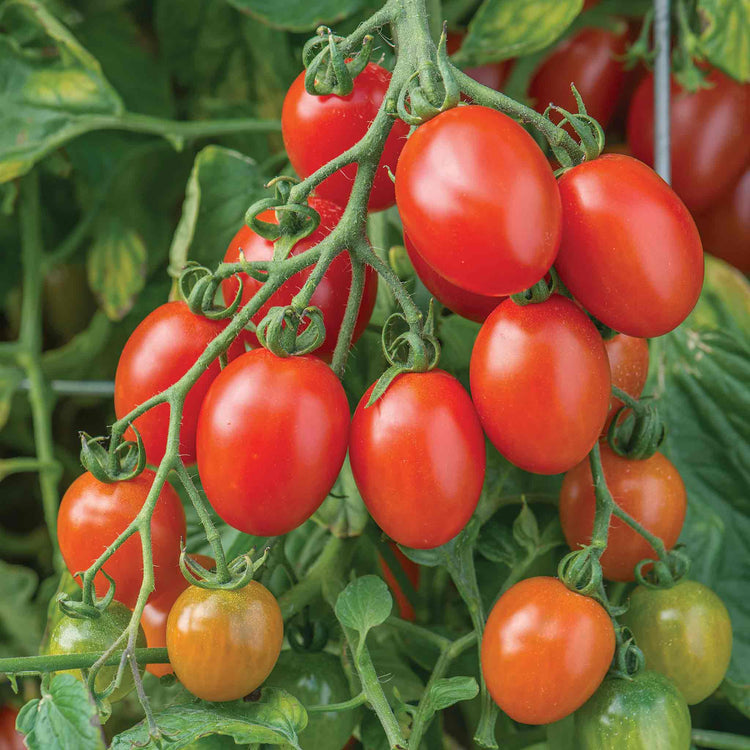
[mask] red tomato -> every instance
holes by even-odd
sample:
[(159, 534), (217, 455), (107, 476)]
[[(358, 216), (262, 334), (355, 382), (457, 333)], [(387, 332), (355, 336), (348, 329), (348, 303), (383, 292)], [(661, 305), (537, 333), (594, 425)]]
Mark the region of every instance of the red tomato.
[(407, 252), (417, 274), (429, 292), (444, 306), (461, 316), (480, 323), (484, 321), (487, 317), (505, 297), (501, 296), (487, 296), (470, 292), (449, 282), (433, 269), (418, 253), (408, 237), (404, 234), (404, 241)]
[[(685, 486), (675, 466), (659, 452), (644, 460), (631, 460), (618, 456), (602, 441), (601, 453), (604, 476), (615, 501), (620, 507), (649, 531), (662, 539), (667, 549), (672, 549), (676, 543), (684, 522), (687, 504)], [(584, 459), (581, 463), (565, 474), (561, 491), (559, 511), (563, 532), (572, 550), (591, 542), (596, 501), (589, 459)], [(604, 576), (611, 581), (631, 581), (635, 580), (634, 567), (643, 559), (657, 559), (656, 552), (637, 532), (613, 516), (609, 528), (608, 546), (601, 559)]]
[[(623, 334), (619, 334), (604, 342), (610, 365), (612, 385), (619, 388), (635, 399), (639, 398), (647, 380), (649, 364), (649, 355), (648, 340), (629, 336)], [(617, 411), (623, 406), (623, 401), (611, 396), (609, 413), (604, 428), (605, 432), (608, 428)]]
[[(133, 479), (106, 484), (99, 481), (87, 472), (78, 477), (70, 486), (63, 497), (58, 513), (58, 539), (61, 553), (68, 569), (72, 574), (85, 571), (133, 520), (144, 504), (155, 477), (153, 471), (145, 470)], [(153, 556), (155, 596), (169, 588), (180, 573), (178, 563), (181, 541), (186, 537), (186, 519), (179, 496), (169, 483), (165, 483), (158, 497), (151, 521), (151, 541)], [(142, 581), (143, 565), (140, 534), (136, 533), (124, 542), (102, 567), (116, 584), (115, 598), (131, 609), (135, 607)], [(110, 585), (100, 570), (94, 580), (97, 596), (104, 596)]]
[(565, 472), (585, 457), (598, 439), (607, 414), (610, 396), (610, 373), (606, 352), (599, 333), (585, 314), (572, 301), (554, 294), (550, 299), (542, 303), (518, 306), (511, 300), (503, 301), (483, 325), (475, 342), (470, 363), (471, 393), (484, 429), (492, 443), (505, 458), (526, 471), (544, 474)]
[[(393, 573), (382, 556), (378, 555), (379, 562), (383, 573), (383, 577), (388, 585), (395, 600), (401, 618), (410, 621), (415, 621), (415, 612), (411, 602), (402, 589)], [(399, 564), (414, 588), (418, 589), (420, 577), (420, 570), (419, 566), (403, 554), (397, 545), (391, 541), (390, 546)]]
[[(345, 313), (351, 282), (351, 263), (348, 253), (344, 252), (334, 259), (311, 297), (310, 304), (319, 308), (323, 314), (326, 331), (325, 341), (314, 353), (328, 360), (332, 356)], [(274, 247), (272, 242), (254, 233), (247, 225), (243, 225), (231, 241), (224, 258), (225, 263), (238, 262), (241, 249), (246, 260), (252, 261), (272, 260)], [(321, 222), (316, 231), (296, 243), (289, 255), (297, 255), (316, 245), (335, 228), (343, 213), (340, 207), (330, 202), (313, 196), (308, 204), (320, 214)], [(252, 319), (257, 326), (273, 306), (287, 306), (301, 289), (312, 271), (312, 267), (296, 274), (281, 286)], [(353, 337), (353, 342), (359, 338), (368, 324), (376, 300), (378, 279), (376, 271), (368, 265), (365, 270), (365, 285)], [(262, 282), (256, 280), (243, 273), (239, 275), (242, 281), (242, 305), (246, 305), (262, 286)], [(237, 294), (239, 283), (238, 277), (232, 277), (222, 282), (222, 292), (226, 304), (230, 304)], [(258, 218), (263, 221), (277, 223), (275, 213), (269, 210), (260, 214)], [(248, 333), (249, 339), (254, 346), (259, 346), (254, 334)]]
[(478, 294), (496, 296), (520, 292), (538, 282), (550, 268), (557, 253), (561, 227), (560, 199), (552, 171), (542, 152), (529, 134), (508, 116), (486, 107), (470, 105), (447, 110), (418, 128), (409, 139), (399, 160), (396, 173), (396, 192), (398, 207), (406, 232), (424, 260), (451, 283)]
[[(307, 94), (304, 84), (305, 71), (295, 79), (285, 97), (282, 112), (282, 133), (286, 150), (294, 170), (304, 178), (354, 145), (363, 138), (380, 107), (390, 83), (391, 74), (375, 63), (368, 63), (364, 70), (355, 78), (353, 91), (347, 96), (320, 96)], [(408, 126), (402, 120), (396, 120), (388, 137), (377, 170), (368, 204), (369, 211), (378, 211), (389, 207), (395, 202), (394, 188), (387, 169), (394, 169), (409, 130)], [(346, 205), (358, 167), (352, 164), (335, 173), (315, 188), (318, 195), (342, 206)]]
[(327, 496), (340, 470), (346, 453), (350, 413), (343, 387), (328, 366), (314, 356), (279, 358), (263, 348), (246, 353), (225, 368), (209, 390), (199, 417), (197, 439), (198, 466), (204, 489), (213, 508), (228, 524), (246, 533), (261, 536), (273, 536), (287, 533), (308, 519)]
[[(463, 71), (472, 78), (483, 85), (498, 91), (502, 90), (504, 84), (507, 79), (511, 66), (511, 60), (505, 60), (500, 62), (483, 64), (475, 67), (464, 68)], [(461, 32), (449, 32), (447, 36), (447, 41), (446, 48), (449, 55), (455, 54), (461, 47), (465, 34)]]
[(569, 590), (559, 580), (549, 577), (533, 577), (515, 584), (498, 599), (487, 620), (481, 647), (482, 671), (490, 693), (498, 706), (514, 720), (526, 724), (547, 724), (564, 718), (580, 707), (594, 693), (607, 673), (615, 651), (615, 635), (612, 623), (604, 608), (594, 600)]
[(620, 332), (637, 337), (653, 337), (669, 332), (684, 320), (697, 302), (703, 282), (703, 253), (695, 223), (679, 198), (655, 172), (638, 160), (623, 155), (609, 154), (573, 168), (560, 177), (559, 185), (563, 206), (563, 231), (559, 254), (555, 266), (563, 282), (578, 301), (604, 324)]
[[(747, 135), (747, 122), (750, 117), (750, 86), (738, 83), (717, 70), (711, 70), (707, 80), (709, 87), (700, 89), (693, 93), (683, 90), (674, 79), (671, 83), (671, 130), (672, 186), (691, 211), (700, 211), (715, 203), (745, 169), (750, 158), (750, 139)], [(653, 74), (649, 74), (640, 84), (634, 95), (629, 112), (627, 126), (627, 139), (634, 156), (652, 166), (654, 157), (654, 140), (653, 135), (654, 113)]]
[(356, 484), (369, 511), (380, 527), (399, 544), (414, 548), (433, 548), (445, 543), (458, 534), (469, 520), (477, 504), (483, 483), (485, 468), (485, 444), (480, 424), (468, 394), (454, 377), (440, 369), (422, 373), (406, 373), (397, 377), (382, 396), (370, 407), (366, 406), (373, 386), (365, 393), (356, 410), (352, 422), (349, 448), (351, 465)]
[[(190, 369), (209, 343), (227, 327), (228, 320), (216, 321), (191, 313), (185, 302), (170, 302), (157, 308), (142, 321), (131, 335), (122, 351), (116, 372), (114, 400), (116, 416), (119, 420), (147, 399), (171, 386)], [(185, 399), (180, 434), (180, 455), (186, 464), (195, 463), (195, 434), (198, 415), (202, 401), (211, 383), (221, 371), (218, 359), (210, 365), (193, 386)], [(143, 440), (148, 462), (156, 466), (164, 457), (168, 434), (169, 406), (161, 403), (136, 419), (135, 424)], [(233, 359), (244, 352), (244, 344), (237, 339), (228, 349), (228, 358)], [(135, 433), (129, 427), (124, 434), (127, 439), (135, 440)]]
[(23, 740), (23, 734), (17, 731), (15, 727), (18, 710), (10, 705), (0, 707), (0, 750), (25, 750), (26, 746)]

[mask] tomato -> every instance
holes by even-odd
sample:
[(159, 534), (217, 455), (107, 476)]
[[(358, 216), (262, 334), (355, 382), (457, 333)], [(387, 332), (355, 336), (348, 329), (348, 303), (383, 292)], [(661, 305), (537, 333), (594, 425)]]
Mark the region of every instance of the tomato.
[[(384, 579), (388, 585), (395, 600), (401, 618), (413, 622), (415, 618), (415, 612), (411, 602), (400, 586), (395, 576), (382, 556), (378, 555), (379, 562)], [(420, 577), (420, 566), (411, 560), (403, 554), (397, 545), (391, 542), (390, 547), (403, 571), (415, 590), (418, 589)]]
[(5, 705), (0, 708), (0, 750), (25, 750), (26, 746), (23, 740), (23, 734), (16, 730), (16, 718), (18, 714), (18, 710), (11, 706)]
[[(510, 59), (499, 62), (489, 63), (473, 67), (464, 68), (463, 71), (472, 78), (483, 85), (498, 91), (502, 90), (504, 84), (507, 79), (512, 64)], [(461, 32), (449, 32), (447, 36), (447, 41), (446, 48), (449, 55), (453, 55), (458, 52), (462, 44), (465, 34)]]
[(669, 332), (685, 319), (697, 301), (703, 281), (703, 253), (695, 223), (679, 198), (659, 176), (640, 161), (623, 155), (608, 154), (569, 170), (559, 178), (559, 185), (563, 206), (563, 231), (559, 254), (555, 266), (564, 284), (584, 307), (606, 325), (629, 336), (654, 337)]
[[(607, 485), (616, 503), (627, 513), (652, 533), (662, 539), (667, 549), (672, 549), (677, 541), (684, 523), (687, 505), (685, 486), (676, 468), (663, 454), (657, 453), (645, 460), (630, 460), (615, 454), (606, 442), (601, 443), (602, 466)], [(593, 529), (596, 500), (589, 460), (585, 460), (566, 473), (561, 490), (559, 511), (563, 531), (570, 548), (574, 549), (590, 542)], [(634, 569), (638, 562), (645, 559), (657, 560), (656, 552), (645, 539), (619, 519), (612, 517), (609, 530), (608, 545), (601, 558), (604, 576), (610, 580), (631, 581), (635, 580)]]
[[(700, 211), (715, 203), (744, 171), (750, 158), (750, 140), (747, 136), (746, 122), (750, 117), (750, 87), (737, 82), (717, 70), (711, 70), (707, 79), (708, 86), (691, 93), (685, 90), (673, 79), (671, 83), (670, 135), (672, 184), (674, 190), (692, 211)], [(649, 74), (640, 84), (632, 99), (627, 122), (627, 139), (634, 156), (651, 165), (654, 158), (654, 142), (653, 133), (654, 113), (653, 74)]]
[(498, 599), (487, 620), (481, 647), (481, 665), (485, 681), (494, 701), (513, 720), (527, 724), (546, 724), (564, 718), (580, 707), (600, 685), (611, 663), (615, 648), (615, 636), (612, 622), (603, 607), (594, 600), (571, 591), (557, 579), (549, 577), (533, 577), (515, 584)]
[[(106, 484), (99, 481), (88, 472), (84, 473), (71, 484), (63, 497), (58, 514), (58, 540), (62, 556), (71, 574), (87, 570), (101, 554), (135, 518), (145, 502), (155, 477), (151, 470), (145, 470), (138, 476), (129, 480)], [(155, 596), (171, 585), (175, 577), (181, 576), (178, 565), (181, 541), (186, 537), (186, 518), (179, 496), (169, 483), (165, 483), (158, 497), (151, 521), (151, 541), (153, 556)], [(135, 606), (142, 582), (143, 568), (140, 534), (136, 533), (126, 540), (101, 568), (115, 581), (115, 598), (131, 609)], [(105, 595), (110, 585), (101, 570), (96, 574), (94, 582), (97, 596)]]
[(471, 393), (483, 427), (491, 442), (505, 458), (526, 471), (544, 474), (554, 474), (568, 470), (586, 456), (596, 442), (606, 418), (610, 396), (610, 375), (606, 352), (599, 333), (585, 314), (571, 301), (558, 294), (544, 302), (519, 307), (511, 299), (502, 302), (483, 325), (475, 342), (470, 363)]
[(323, 501), (332, 487), (346, 456), (350, 411), (343, 387), (329, 367), (316, 357), (304, 356), (281, 358), (264, 349), (256, 349), (243, 355), (224, 369), (207, 394), (198, 422), (198, 466), (204, 489), (211, 505), (228, 524), (246, 533), (261, 536), (273, 536), (287, 533), (308, 519)]
[(589, 700), (575, 714), (576, 747), (580, 750), (689, 750), (691, 746), (691, 720), (688, 707), (682, 695), (672, 682), (656, 672), (642, 670), (629, 679), (608, 677)]
[[(344, 252), (334, 259), (311, 297), (310, 304), (319, 308), (323, 315), (326, 331), (325, 341), (314, 353), (329, 360), (333, 353), (345, 313), (352, 277), (351, 263), (348, 253)], [(274, 248), (272, 242), (254, 233), (247, 225), (243, 225), (231, 241), (224, 259), (226, 263), (238, 262), (240, 249), (247, 261), (272, 260)], [(308, 204), (320, 214), (321, 222), (316, 231), (296, 243), (289, 255), (296, 255), (316, 245), (335, 228), (342, 215), (342, 209), (331, 202), (312, 196)], [(296, 274), (281, 286), (251, 320), (258, 325), (273, 306), (288, 306), (294, 297), (301, 289), (312, 271), (312, 267)], [(377, 274), (369, 264), (365, 271), (365, 285), (353, 336), (353, 342), (360, 337), (368, 323), (375, 304), (378, 280)], [(256, 280), (243, 273), (238, 275), (242, 282), (242, 305), (246, 305), (262, 286), (262, 282)], [(230, 304), (236, 296), (240, 280), (236, 277), (231, 277), (222, 283), (222, 292), (226, 304)], [(274, 211), (265, 211), (257, 217), (264, 222), (277, 223)], [(248, 333), (249, 340), (253, 345), (258, 346), (256, 335)]]
[(538, 282), (552, 265), (558, 250), (561, 227), (560, 199), (553, 173), (544, 155), (532, 138), (518, 123), (500, 112), (482, 106), (468, 105), (447, 110), (422, 125), (411, 135), (400, 157), (396, 172), (396, 199), (405, 230), (417, 251), (435, 271), (452, 283), (474, 293), (496, 296), (520, 292)]
[[(75, 619), (63, 616), (50, 634), (48, 652), (51, 655), (78, 653), (101, 652), (107, 650), (128, 626), (131, 615), (129, 608), (114, 600), (97, 619)], [(130, 692), (134, 686), (134, 680), (130, 668), (125, 668), (120, 684), (109, 697), (110, 702), (118, 701)], [(102, 667), (95, 681), (96, 691), (103, 691), (117, 675), (118, 666)], [(135, 647), (141, 648), (146, 647), (146, 638), (140, 627)], [(60, 671), (74, 676), (83, 681), (83, 675), (80, 669)]]
[[(116, 370), (114, 402), (117, 418), (121, 419), (141, 403), (172, 385), (188, 371), (211, 341), (225, 329), (229, 321), (216, 321), (191, 313), (185, 302), (170, 302), (157, 308), (140, 323), (128, 340), (123, 350)], [(195, 434), (198, 415), (202, 401), (211, 383), (221, 371), (218, 359), (210, 365), (193, 386), (185, 399), (180, 432), (180, 455), (185, 463), (195, 463)], [(164, 456), (167, 442), (170, 408), (168, 404), (160, 404), (136, 419), (135, 424), (143, 440), (148, 462), (156, 466)], [(244, 352), (244, 345), (237, 339), (228, 350), (228, 358), (232, 359)], [(135, 440), (135, 433), (129, 427), (125, 434), (128, 439)]]
[(430, 267), (413, 246), (409, 239), (405, 234), (404, 239), (406, 249), (415, 271), (429, 292), (444, 306), (461, 316), (480, 323), (484, 321), (487, 317), (505, 297), (501, 296), (490, 296), (473, 293), (451, 283)]
[(709, 588), (695, 581), (684, 580), (671, 588), (654, 590), (640, 585), (631, 593), (629, 609), (620, 619), (632, 632), (645, 658), (646, 667), (664, 675), (674, 682), (690, 705), (698, 703), (713, 693), (722, 681), (729, 665), (732, 647), (732, 629), (728, 612), (720, 598)]
[(366, 406), (374, 385), (363, 396), (352, 419), (349, 453), (353, 476), (367, 508), (382, 530), (398, 543), (411, 548), (434, 548), (447, 542), (462, 530), (475, 510), (483, 484), (486, 460), (484, 439), (478, 417), (468, 394), (454, 377), (440, 369), (427, 372), (400, 374), (390, 385), (384, 394), (371, 406)]
[(270, 674), (280, 653), (283, 640), (283, 621), (278, 602), (267, 589), (256, 581), (251, 581), (246, 587), (236, 590), (209, 590), (190, 585), (179, 597), (170, 611), (167, 623), (167, 647), (170, 661), (179, 680), (195, 696), (208, 701), (228, 701), (240, 699), (257, 689)]
[[(604, 342), (610, 365), (612, 381), (612, 385), (621, 389), (635, 399), (640, 397), (647, 379), (649, 364), (649, 354), (648, 343), (646, 339), (628, 336), (624, 334), (619, 334)], [(605, 432), (619, 409), (623, 406), (623, 401), (612, 396), (610, 402), (610, 409), (604, 428)]]
[[(322, 652), (297, 653), (291, 649), (281, 653), (275, 667), (266, 681), (267, 686), (283, 689), (293, 695), (306, 707), (344, 702), (352, 697), (348, 682), (342, 668), (340, 659), (330, 653)], [(353, 732), (358, 717), (355, 711), (324, 712), (309, 713), (307, 726), (299, 736), (301, 750), (342, 750)]]
[(51, 266), (45, 273), (43, 282), (42, 311), (44, 332), (51, 340), (52, 348), (66, 343), (86, 328), (97, 308), (97, 303), (89, 285), (85, 266), (80, 263), (62, 263)]
[[(355, 79), (353, 91), (346, 96), (320, 96), (307, 94), (304, 84), (305, 71), (301, 72), (287, 91), (282, 110), (282, 136), (291, 163), (297, 174), (304, 178), (354, 145), (363, 138), (376, 115), (386, 94), (391, 78), (390, 73), (377, 64), (369, 63)], [(395, 202), (394, 188), (387, 169), (394, 169), (410, 128), (402, 120), (395, 120), (380, 159), (368, 204), (369, 211), (378, 211), (389, 207)], [(356, 165), (352, 164), (338, 171), (315, 188), (318, 195), (343, 207), (347, 203), (357, 171)]]

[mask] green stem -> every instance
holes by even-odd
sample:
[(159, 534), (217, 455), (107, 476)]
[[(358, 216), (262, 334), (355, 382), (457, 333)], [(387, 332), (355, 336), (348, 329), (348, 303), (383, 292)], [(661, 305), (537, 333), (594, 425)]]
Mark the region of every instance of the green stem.
[(334, 372), (339, 378), (343, 377), (349, 350), (350, 350), (364, 290), (365, 280), (364, 262), (350, 252), (350, 260), (352, 271), (352, 276), (350, 289), (344, 316), (335, 347), (331, 366)]
[(731, 734), (717, 731), (694, 729), (692, 732), (692, 741), (696, 746), (713, 750), (750, 750), (750, 737)]
[[(75, 669), (89, 669), (101, 658), (102, 653), (87, 652), (67, 654), (4, 658), (0, 659), (0, 674), (29, 675)], [(137, 648), (134, 652), (138, 664), (164, 664), (169, 663), (167, 648)], [(104, 660), (103, 666), (115, 666), (119, 665), (123, 656), (124, 651), (115, 651)]]
[(367, 702), (367, 695), (363, 692), (347, 701), (333, 704), (321, 705), (306, 707), (306, 711), (309, 713), (323, 713), (344, 711), (356, 708)]

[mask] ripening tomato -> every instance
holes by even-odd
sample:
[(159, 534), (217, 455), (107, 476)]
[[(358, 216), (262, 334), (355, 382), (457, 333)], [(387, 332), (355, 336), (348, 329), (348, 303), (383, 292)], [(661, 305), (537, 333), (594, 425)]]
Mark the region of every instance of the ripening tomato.
[[(133, 332), (124, 347), (116, 370), (114, 401), (117, 418), (121, 419), (144, 401), (171, 386), (189, 370), (210, 342), (226, 328), (228, 320), (216, 321), (192, 313), (185, 302), (174, 301), (160, 306), (146, 317)], [(195, 463), (195, 434), (198, 415), (202, 401), (211, 383), (220, 372), (220, 364), (217, 358), (204, 372), (190, 390), (185, 400), (180, 431), (180, 455), (185, 463)], [(170, 408), (168, 404), (159, 404), (134, 421), (143, 441), (148, 462), (156, 466), (164, 456), (167, 442)], [(228, 358), (233, 359), (244, 352), (244, 345), (237, 339), (228, 350)], [(133, 429), (127, 428), (125, 437), (135, 441)]]
[[(105, 484), (86, 471), (70, 485), (63, 498), (58, 512), (57, 531), (61, 554), (71, 574), (87, 570), (137, 515), (146, 501), (155, 477), (152, 471), (144, 470), (139, 476), (128, 480)], [(153, 557), (155, 596), (171, 586), (177, 576), (181, 576), (178, 564), (181, 540), (186, 537), (186, 518), (179, 496), (169, 483), (165, 483), (156, 502), (151, 521), (151, 542)], [(143, 564), (140, 535), (136, 533), (126, 540), (101, 567), (115, 582), (115, 598), (131, 609), (135, 606), (142, 582)], [(100, 569), (94, 580), (97, 596), (104, 596), (110, 585)]]
[(350, 411), (343, 387), (328, 366), (314, 356), (278, 357), (264, 349), (256, 349), (243, 355), (226, 367), (209, 390), (199, 417), (197, 439), (198, 468), (208, 500), (224, 521), (243, 532), (260, 536), (273, 536), (287, 533), (308, 519), (323, 501), (332, 487), (346, 456)]
[[(311, 297), (310, 304), (319, 308), (322, 312), (327, 336), (322, 345), (314, 351), (317, 355), (329, 360), (333, 353), (344, 317), (351, 284), (352, 272), (349, 254), (345, 251), (333, 260)], [(272, 259), (274, 250), (272, 242), (256, 234), (247, 225), (243, 225), (231, 241), (224, 258), (224, 263), (238, 262), (240, 249), (247, 261), (266, 261)], [(296, 243), (290, 252), (291, 256), (302, 253), (317, 244), (335, 228), (343, 212), (336, 204), (312, 196), (308, 204), (320, 214), (321, 222), (316, 231)], [(273, 306), (288, 306), (294, 297), (301, 289), (312, 271), (312, 266), (294, 275), (278, 289), (251, 320), (258, 325)], [(369, 322), (376, 300), (378, 279), (377, 274), (369, 264), (365, 270), (365, 285), (353, 335), (352, 344), (359, 338)], [(236, 296), (241, 278), (243, 306), (262, 288), (262, 283), (243, 273), (222, 282), (222, 291), (226, 305), (230, 304)], [(275, 212), (268, 210), (258, 216), (261, 221), (277, 223)], [(254, 334), (248, 332), (248, 338), (252, 345), (259, 346)], [(307, 327), (307, 321), (301, 330)]]
[[(685, 90), (673, 79), (671, 83), (670, 124), (672, 187), (691, 211), (701, 211), (716, 202), (744, 171), (750, 158), (750, 140), (747, 136), (747, 122), (750, 117), (750, 86), (737, 82), (714, 68), (707, 77), (707, 86), (691, 93)], [(627, 140), (634, 156), (652, 166), (654, 158), (654, 74), (649, 74), (640, 84), (632, 99), (627, 122)]]
[(555, 266), (564, 284), (584, 307), (606, 325), (629, 336), (654, 337), (669, 332), (684, 320), (696, 304), (703, 283), (703, 252), (696, 226), (685, 206), (664, 181), (642, 162), (624, 155), (608, 154), (570, 169), (559, 178), (559, 185), (563, 206), (563, 231), (559, 254)]
[[(504, 84), (507, 79), (512, 64), (511, 60), (505, 60), (500, 62), (488, 63), (472, 67), (463, 68), (463, 72), (481, 84), (490, 88), (498, 91), (502, 90)], [(461, 32), (453, 32), (447, 33), (446, 48), (449, 55), (453, 55), (458, 52), (462, 44), (465, 34)]]
[(498, 296), (520, 292), (536, 283), (547, 273), (557, 254), (561, 228), (560, 196), (552, 171), (544, 155), (531, 136), (510, 117), (487, 107), (471, 105), (449, 109), (420, 126), (410, 137), (400, 157), (396, 172), (396, 193), (398, 208), (407, 234), (421, 256), (436, 272), (455, 285), (481, 295)]
[(275, 597), (257, 581), (252, 581), (239, 590), (205, 589), (190, 585), (179, 597), (170, 611), (167, 623), (167, 646), (169, 658), (178, 679), (194, 696), (209, 701), (226, 701), (237, 700), (256, 690), (270, 674), (280, 653), (283, 640), (283, 623), (281, 611)]
[(607, 414), (610, 396), (610, 373), (605, 348), (599, 333), (583, 311), (571, 301), (559, 295), (554, 295), (545, 302), (518, 307), (511, 299), (502, 302), (483, 325), (475, 342), (470, 363), (471, 393), (484, 429), (491, 442), (505, 458), (526, 471), (544, 474), (554, 474), (568, 470), (584, 458), (598, 439)]
[(26, 746), (23, 739), (23, 734), (16, 730), (16, 719), (18, 715), (18, 710), (14, 707), (6, 705), (0, 708), (0, 750), (25, 750)]
[[(305, 72), (300, 73), (288, 90), (283, 104), (281, 125), (284, 144), (291, 163), (297, 174), (304, 178), (354, 145), (363, 138), (381, 106), (391, 80), (390, 73), (377, 64), (369, 63), (355, 79), (353, 91), (345, 97), (330, 95), (325, 96), (311, 95), (306, 92), (304, 82)], [(393, 124), (378, 165), (368, 204), (369, 211), (378, 211), (389, 207), (395, 202), (394, 187), (387, 169), (393, 170), (406, 140), (409, 126), (398, 118)], [(353, 164), (345, 167), (323, 181), (315, 190), (318, 195), (341, 206), (346, 206), (358, 168)]]
[(603, 607), (594, 600), (571, 591), (555, 577), (533, 577), (517, 583), (500, 596), (489, 615), (481, 644), (481, 663), (483, 675), (491, 696), (500, 708), (514, 720), (526, 724), (547, 724), (566, 717), (586, 702), (600, 685), (611, 663), (615, 648), (615, 635), (612, 622)]
[[(665, 456), (658, 452), (645, 460), (632, 460), (618, 456), (604, 440), (601, 445), (601, 457), (604, 477), (615, 501), (622, 509), (653, 534), (662, 539), (667, 549), (672, 549), (677, 541), (684, 523), (687, 505), (686, 490), (679, 472)], [(562, 528), (571, 550), (590, 542), (593, 529), (596, 501), (589, 459), (585, 459), (566, 474), (561, 489), (559, 510)], [(645, 559), (657, 560), (656, 552), (644, 538), (622, 521), (613, 516), (610, 523), (607, 548), (600, 560), (606, 579), (617, 581), (631, 581), (635, 579), (634, 569), (638, 562)]]
[(415, 271), (429, 292), (443, 305), (457, 314), (476, 322), (483, 322), (487, 317), (505, 297), (501, 296), (488, 296), (470, 292), (446, 280), (427, 263), (416, 250), (407, 235), (403, 235), (406, 249)]
[[(635, 399), (639, 398), (647, 380), (649, 364), (649, 351), (647, 339), (628, 336), (624, 334), (619, 334), (604, 342), (610, 365), (612, 385), (619, 388)], [(610, 408), (604, 429), (605, 433), (617, 412), (623, 405), (623, 401), (612, 396), (610, 402)]]
[[(388, 585), (395, 600), (400, 618), (410, 621), (415, 621), (415, 612), (412, 604), (399, 584), (395, 576), (382, 556), (378, 554), (378, 558), (382, 571), (383, 577)], [(415, 590), (418, 589), (420, 577), (420, 566), (404, 555), (396, 544), (392, 542), (389, 545), (408, 580), (410, 581)]]
[(404, 546), (423, 549), (436, 547), (447, 542), (463, 529), (476, 507), (483, 484), (486, 457), (484, 439), (478, 417), (468, 395), (456, 378), (441, 370), (400, 374), (373, 405), (366, 406), (374, 385), (369, 388), (358, 405), (352, 421), (349, 452), (352, 471), (359, 491), (372, 517), (391, 538)]

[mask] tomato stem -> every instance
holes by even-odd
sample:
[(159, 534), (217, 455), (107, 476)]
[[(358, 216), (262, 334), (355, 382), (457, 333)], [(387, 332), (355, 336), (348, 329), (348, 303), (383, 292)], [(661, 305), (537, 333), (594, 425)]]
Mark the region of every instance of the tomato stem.
[[(89, 669), (103, 657), (101, 653), (85, 652), (87, 653), (76, 653), (4, 658), (0, 659), (0, 673), (20, 676), (76, 669)], [(167, 664), (169, 661), (166, 648), (135, 648), (134, 653), (137, 663), (141, 665), (150, 664)], [(125, 652), (121, 650), (115, 650), (103, 660), (102, 666), (115, 666), (119, 665)]]

